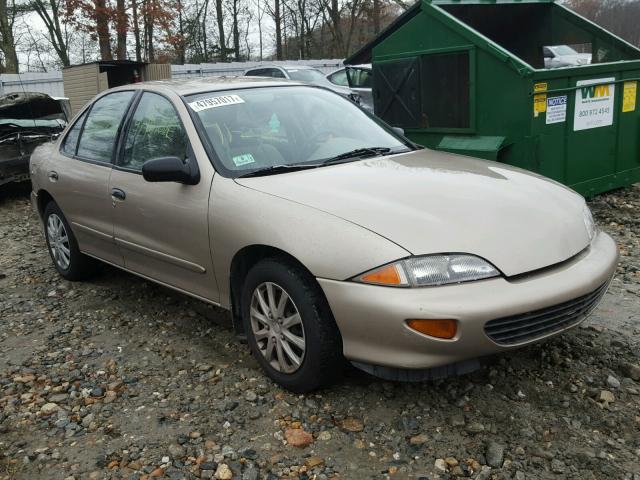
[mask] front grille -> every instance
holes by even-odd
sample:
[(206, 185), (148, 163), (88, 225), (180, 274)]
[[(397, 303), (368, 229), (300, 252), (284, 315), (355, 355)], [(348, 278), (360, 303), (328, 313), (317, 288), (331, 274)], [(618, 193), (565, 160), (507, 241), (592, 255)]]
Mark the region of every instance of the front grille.
[(575, 325), (585, 319), (595, 307), (608, 288), (607, 282), (593, 292), (569, 301), (539, 310), (493, 320), (485, 324), (485, 333), (495, 342), (501, 345), (513, 345), (534, 340)]

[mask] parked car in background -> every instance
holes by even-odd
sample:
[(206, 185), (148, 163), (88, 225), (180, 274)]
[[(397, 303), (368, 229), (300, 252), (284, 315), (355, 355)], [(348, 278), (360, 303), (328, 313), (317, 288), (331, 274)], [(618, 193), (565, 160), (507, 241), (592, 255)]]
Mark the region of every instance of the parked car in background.
[(374, 108), (373, 104), (372, 85), (373, 76), (371, 64), (363, 64), (359, 65), (352, 65), (346, 66), (327, 75), (326, 78), (335, 85), (348, 87), (359, 95), (361, 99), (361, 105), (373, 114)]
[(559, 45), (557, 46), (547, 46), (543, 47), (543, 51), (545, 68), (549, 69), (573, 66), (587, 65), (591, 63), (593, 55), (585, 53), (583, 54), (579, 53), (568, 45)]
[(328, 81), (323, 73), (316, 68), (308, 66), (290, 65), (265, 65), (247, 70), (244, 75), (248, 76), (267, 77), (294, 80), (299, 82), (303, 82), (328, 88), (337, 93), (353, 101), (357, 104), (361, 104), (361, 99), (359, 94), (348, 87), (343, 85), (336, 85)]
[(33, 151), (38, 145), (56, 138), (66, 127), (70, 114), (69, 100), (61, 98), (53, 98), (46, 94), (30, 92), (23, 93), (12, 93), (0, 96), (0, 186), (8, 183), (25, 181), (29, 179), (29, 159)]
[(616, 269), (618, 251), (611, 237), (597, 230), (584, 199), (566, 187), (512, 166), (419, 148), (346, 99), (326, 89), (272, 79), (244, 78), (142, 83), (106, 91), (87, 106), (59, 140), (39, 147), (32, 156), (32, 202), (43, 222), (46, 241), (55, 269), (67, 280), (81, 280), (94, 272), (97, 259), (231, 311), (236, 330), (246, 335), (251, 351), (268, 376), (286, 388), (302, 393), (337, 380), (344, 358), (366, 371), (391, 379), (418, 379), (465, 371), (469, 359), (517, 348), (557, 334), (580, 323), (601, 300)]

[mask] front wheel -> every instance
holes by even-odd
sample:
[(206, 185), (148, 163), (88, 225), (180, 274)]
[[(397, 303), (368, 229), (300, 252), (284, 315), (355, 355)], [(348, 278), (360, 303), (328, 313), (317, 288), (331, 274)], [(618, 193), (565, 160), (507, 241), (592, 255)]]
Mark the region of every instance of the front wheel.
[(244, 283), (241, 300), (244, 325), (250, 347), (254, 356), (270, 378), (285, 388), (298, 393), (307, 392), (332, 383), (340, 376), (343, 362), (341, 337), (328, 305), (315, 279), (300, 267), (286, 260), (266, 259), (255, 265), (248, 274)]
[(85, 279), (94, 273), (97, 267), (97, 262), (93, 259), (81, 253), (76, 239), (63, 213), (56, 203), (52, 201), (45, 208), (43, 217), (44, 221), (45, 237), (48, 249), (56, 269), (63, 278), (73, 281)]

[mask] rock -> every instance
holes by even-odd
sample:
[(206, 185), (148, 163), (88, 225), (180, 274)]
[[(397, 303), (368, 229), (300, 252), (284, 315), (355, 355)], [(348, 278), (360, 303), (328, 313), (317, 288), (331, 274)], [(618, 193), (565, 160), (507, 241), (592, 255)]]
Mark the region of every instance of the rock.
[(429, 437), (425, 434), (421, 434), (414, 436), (409, 439), (409, 443), (412, 445), (421, 445), (426, 443), (429, 441)]
[(559, 473), (564, 473), (565, 469), (565, 464), (561, 461), (557, 459), (553, 459), (551, 462), (551, 469), (554, 473), (561, 474)]
[(227, 464), (221, 463), (223, 464), (219, 464), (217, 469), (215, 473), (215, 478), (219, 480), (230, 480), (233, 478), (233, 474), (231, 470)]
[(624, 375), (631, 379), (635, 381), (640, 381), (640, 365), (629, 363), (627, 363), (623, 365), (623, 369)]
[(434, 463), (434, 467), (437, 471), (442, 472), (446, 472), (447, 470), (447, 464), (444, 459), (440, 458), (437, 458)]
[(258, 480), (259, 478), (259, 472), (256, 468), (250, 467), (244, 471), (242, 476), (242, 480)]
[(284, 435), (286, 440), (289, 445), (300, 448), (304, 448), (312, 444), (314, 440), (312, 435), (302, 429), (287, 428)]
[(364, 426), (363, 422), (356, 418), (352, 417), (348, 417), (341, 422), (340, 425), (343, 430), (350, 432), (354, 432), (355, 433), (364, 431)]
[(496, 468), (501, 468), (504, 460), (504, 446), (499, 444), (495, 442), (490, 442), (486, 450), (485, 456), (487, 465)]
[(304, 464), (310, 469), (315, 467), (324, 463), (324, 461), (321, 457), (317, 456), (308, 457)]
[(613, 393), (607, 390), (602, 390), (598, 398), (600, 402), (605, 403), (605, 404), (612, 403), (615, 401), (615, 397)]
[(615, 377), (609, 374), (606, 381), (608, 386), (614, 389), (618, 389), (621, 385), (619, 380)]
[(175, 444), (173, 444), (169, 446), (168, 450), (171, 457), (175, 459), (179, 459), (185, 455), (185, 449), (181, 445)]
[(459, 465), (459, 463), (457, 459), (453, 457), (448, 457), (446, 458), (445, 459), (445, 463), (450, 467), (455, 467)]
[(250, 402), (254, 402), (256, 401), (258, 397), (256, 393), (254, 391), (250, 390), (248, 390), (247, 392), (246, 390), (244, 397), (246, 401)]
[(324, 441), (328, 441), (331, 440), (332, 436), (330, 432), (325, 430), (322, 430), (318, 435), (318, 440)]
[(60, 407), (57, 404), (53, 403), (45, 403), (41, 408), (40, 412), (45, 415), (50, 415), (54, 413), (59, 410)]
[(94, 415), (93, 413), (89, 413), (83, 418), (81, 423), (83, 427), (88, 428), (90, 425), (94, 420)]
[(484, 432), (485, 428), (484, 425), (478, 422), (473, 422), (469, 424), (465, 428), (467, 432), (475, 434), (479, 433)]

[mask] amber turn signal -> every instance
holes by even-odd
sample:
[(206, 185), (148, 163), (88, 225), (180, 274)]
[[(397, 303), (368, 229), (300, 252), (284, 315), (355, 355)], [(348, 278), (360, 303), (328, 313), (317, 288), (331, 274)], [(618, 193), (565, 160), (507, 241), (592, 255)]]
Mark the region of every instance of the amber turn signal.
[(386, 285), (401, 285), (404, 283), (400, 273), (398, 271), (398, 267), (394, 264), (388, 265), (368, 273), (360, 277), (360, 281), (367, 283)]
[(449, 319), (412, 319), (407, 321), (409, 327), (421, 333), (432, 337), (444, 339), (452, 339), (457, 334), (457, 321)]

